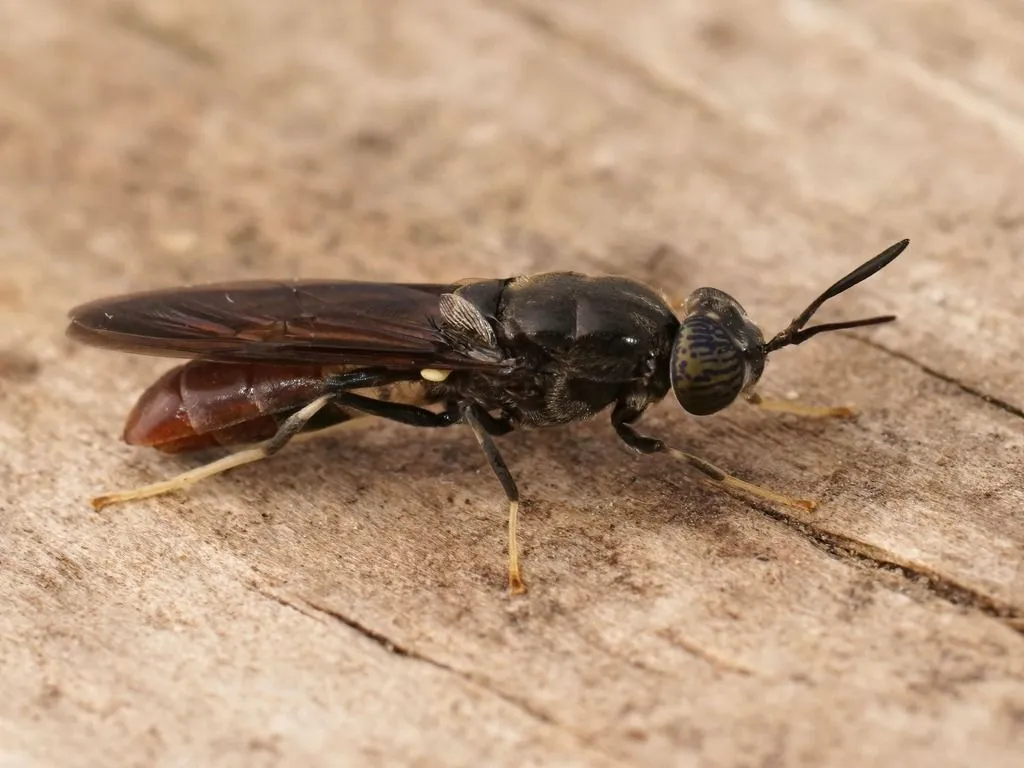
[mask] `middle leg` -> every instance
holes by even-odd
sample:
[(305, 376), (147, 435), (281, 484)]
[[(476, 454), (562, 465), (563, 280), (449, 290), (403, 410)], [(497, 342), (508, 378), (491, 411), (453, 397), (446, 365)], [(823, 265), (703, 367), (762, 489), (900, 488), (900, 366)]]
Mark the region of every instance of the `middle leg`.
[(517, 595), (525, 593), (526, 588), (521, 576), (517, 539), (519, 492), (514, 479), (492, 438), (509, 432), (515, 427), (509, 418), (493, 416), (484, 409), (469, 403), (454, 405), (441, 412), (435, 412), (415, 406), (380, 401), (352, 393), (341, 393), (335, 397), (341, 405), (405, 424), (422, 427), (446, 427), (460, 422), (470, 426), (491, 467), (501, 484), (509, 503), (508, 528), (508, 583), (511, 594)]
[(492, 438), (491, 428), (499, 428), (505, 431), (510, 431), (512, 427), (508, 420), (496, 420), (480, 408), (469, 403), (464, 403), (458, 407), (462, 420), (470, 427), (484, 452), (493, 471), (501, 484), (509, 503), (508, 522), (508, 585), (512, 595), (520, 595), (527, 591), (520, 572), (517, 534), (519, 499), (519, 492), (515, 481)]

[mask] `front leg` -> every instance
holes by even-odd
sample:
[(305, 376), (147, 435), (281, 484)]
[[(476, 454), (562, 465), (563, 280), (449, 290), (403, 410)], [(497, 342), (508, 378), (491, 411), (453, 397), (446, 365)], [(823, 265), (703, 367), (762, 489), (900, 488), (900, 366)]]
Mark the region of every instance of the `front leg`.
[(625, 401), (620, 401), (614, 408), (611, 418), (612, 424), (617, 434), (626, 444), (639, 453), (645, 454), (664, 453), (684, 462), (705, 475), (725, 490), (741, 491), (747, 494), (761, 499), (804, 510), (812, 510), (817, 506), (813, 500), (800, 499), (780, 494), (742, 480), (727, 473), (711, 463), (699, 457), (665, 445), (662, 440), (639, 434), (632, 424), (642, 415), (643, 411), (632, 406)]
[(643, 413), (643, 410), (630, 405), (624, 399), (616, 404), (611, 417), (612, 425), (620, 439), (636, 452), (643, 454), (662, 452), (666, 450), (662, 440), (639, 434), (632, 425)]
[(852, 418), (856, 415), (854, 410), (847, 406), (818, 406), (801, 403), (775, 399), (765, 399), (755, 392), (750, 392), (744, 396), (747, 402), (764, 410), (791, 414), (811, 418)]

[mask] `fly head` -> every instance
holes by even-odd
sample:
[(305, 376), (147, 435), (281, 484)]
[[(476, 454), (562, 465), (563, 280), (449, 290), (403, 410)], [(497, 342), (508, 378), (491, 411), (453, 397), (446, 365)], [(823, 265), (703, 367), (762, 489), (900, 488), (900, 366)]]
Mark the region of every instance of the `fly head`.
[(755, 385), (762, 375), (769, 353), (786, 346), (797, 345), (820, 333), (891, 322), (897, 318), (891, 315), (805, 327), (816, 311), (827, 301), (873, 275), (895, 259), (910, 243), (905, 239), (891, 246), (838, 281), (816, 299), (784, 329), (767, 341), (760, 330), (749, 318), (741, 305), (729, 295), (715, 288), (701, 288), (691, 293), (683, 304), (680, 325), (670, 357), (670, 379), (676, 399), (686, 411), (695, 415), (709, 415), (724, 409)]

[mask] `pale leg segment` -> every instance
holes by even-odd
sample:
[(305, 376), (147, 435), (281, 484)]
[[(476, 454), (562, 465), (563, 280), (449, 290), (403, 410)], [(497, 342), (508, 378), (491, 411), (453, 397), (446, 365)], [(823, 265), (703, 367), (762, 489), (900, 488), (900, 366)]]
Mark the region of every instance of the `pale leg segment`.
[(518, 520), (519, 496), (517, 485), (492, 438), (475, 413), (471, 404), (461, 407), (463, 421), (470, 427), (484, 452), (492, 469), (498, 478), (508, 499), (508, 586), (512, 595), (523, 595), (527, 590), (522, 578), (520, 569), (517, 534)]
[(728, 491), (741, 492), (747, 495), (775, 503), (804, 510), (813, 510), (817, 506), (815, 501), (787, 496), (742, 480), (722, 470), (708, 461), (697, 456), (668, 446), (659, 439), (639, 434), (632, 425), (642, 412), (631, 409), (627, 403), (621, 401), (612, 413), (612, 425), (621, 439), (633, 449), (643, 454), (664, 453), (684, 462), (701, 472), (713, 481), (716, 486)]
[(265, 459), (280, 451), (286, 444), (302, 442), (321, 436), (339, 427), (348, 427), (364, 420), (347, 421), (330, 428), (314, 432), (300, 434), (305, 425), (332, 399), (334, 395), (325, 395), (313, 401), (292, 415), (283, 423), (274, 437), (252, 448), (236, 452), (210, 463), (185, 472), (169, 479), (144, 486), (101, 495), (91, 500), (93, 508), (99, 509), (113, 504), (153, 497), (184, 490), (203, 480), (241, 466)]
[(765, 399), (755, 393), (751, 393), (745, 396), (748, 402), (764, 410), (792, 414), (804, 417), (817, 418), (851, 418), (856, 414), (852, 408), (845, 406), (816, 406), (776, 399)]
[(796, 498), (781, 494), (766, 488), (750, 483), (725, 472), (713, 464), (695, 455), (687, 453), (671, 447), (665, 447), (664, 450), (668, 455), (685, 462), (708, 477), (718, 486), (726, 490), (738, 491), (756, 498), (790, 507), (808, 511), (814, 510), (818, 504), (814, 500)]

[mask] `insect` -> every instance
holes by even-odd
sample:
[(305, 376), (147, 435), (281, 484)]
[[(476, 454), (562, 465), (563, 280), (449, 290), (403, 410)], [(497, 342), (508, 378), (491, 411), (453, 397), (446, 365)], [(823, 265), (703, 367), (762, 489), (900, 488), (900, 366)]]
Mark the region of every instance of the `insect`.
[(910, 241), (902, 239), (842, 278), (819, 296), (783, 330), (767, 340), (735, 299), (715, 287), (693, 290), (676, 313), (662, 294), (633, 279), (558, 272), (504, 279), (470, 280), (448, 284), (379, 283), (347, 281), (242, 282), (168, 289), (102, 299), (71, 310), (68, 336), (90, 345), (135, 353), (188, 358), (145, 390), (128, 417), (122, 436), (127, 443), (177, 453), (216, 447), (247, 447), (163, 482), (96, 497), (94, 507), (182, 490), (205, 478), (274, 455), (287, 444), (369, 416), (418, 427), (467, 426), (473, 433), (508, 500), (508, 587), (514, 595), (526, 591), (519, 567), (517, 533), (519, 490), (493, 439), (520, 427), (547, 427), (588, 419), (607, 409), (617, 437), (638, 454), (664, 453), (681, 460), (727, 490), (810, 510), (813, 501), (792, 498), (744, 481), (695, 456), (638, 431), (637, 420), (671, 391), (684, 410), (699, 417), (717, 413), (741, 397), (764, 407), (815, 417), (851, 415), (849, 410), (761, 400), (755, 391), (770, 353), (826, 332), (891, 322), (894, 315), (805, 327), (823, 303), (875, 274), (902, 253)]

